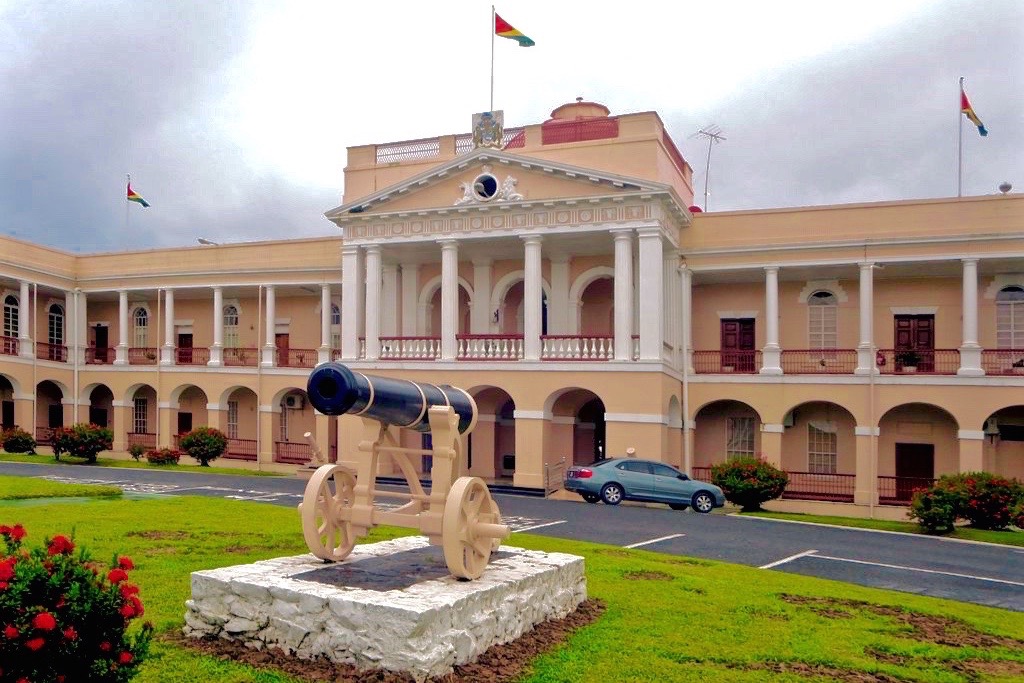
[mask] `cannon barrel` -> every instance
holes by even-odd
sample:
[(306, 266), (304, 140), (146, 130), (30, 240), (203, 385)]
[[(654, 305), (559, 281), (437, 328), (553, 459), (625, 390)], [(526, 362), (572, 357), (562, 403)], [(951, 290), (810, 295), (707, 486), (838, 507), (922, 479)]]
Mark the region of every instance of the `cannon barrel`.
[(458, 430), (461, 435), (471, 432), (477, 421), (477, 407), (473, 398), (464, 390), (447, 385), (437, 385), (363, 374), (352, 370), (342, 363), (330, 362), (319, 366), (310, 374), (307, 384), (307, 394), (311, 403), (320, 413), (336, 416), (346, 414), (368, 417), (385, 424), (409, 428), (421, 432), (429, 432), (428, 409), (437, 406), (452, 406), (459, 418)]

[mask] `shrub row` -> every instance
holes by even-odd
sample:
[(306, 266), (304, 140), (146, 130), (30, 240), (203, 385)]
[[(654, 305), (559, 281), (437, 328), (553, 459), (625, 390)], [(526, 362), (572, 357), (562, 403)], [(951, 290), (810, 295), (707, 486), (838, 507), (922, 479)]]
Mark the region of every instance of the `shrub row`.
[(930, 533), (949, 533), (958, 520), (964, 520), (974, 528), (996, 530), (1005, 529), (1012, 524), (1024, 529), (1024, 486), (1017, 479), (1009, 479), (986, 472), (970, 472), (943, 476), (931, 488), (914, 492), (909, 515)]
[(18, 427), (14, 427), (0, 432), (0, 448), (9, 453), (33, 453), (37, 444), (32, 435)]

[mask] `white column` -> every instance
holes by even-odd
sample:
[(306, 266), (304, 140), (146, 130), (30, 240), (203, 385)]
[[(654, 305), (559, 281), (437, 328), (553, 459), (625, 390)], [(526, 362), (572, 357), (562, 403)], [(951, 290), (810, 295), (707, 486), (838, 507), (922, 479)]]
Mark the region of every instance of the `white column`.
[(980, 376), (985, 374), (981, 366), (982, 350), (978, 342), (978, 259), (962, 259), (962, 343), (960, 347), (960, 366), (957, 375)]
[(276, 294), (274, 285), (267, 285), (265, 291), (266, 291), (265, 312), (265, 341), (262, 353), (261, 366), (267, 368), (276, 366)]
[(380, 355), (380, 329), (381, 313), (380, 309), (382, 272), (381, 249), (380, 245), (371, 245), (366, 248), (365, 263), (366, 267), (365, 332), (365, 359), (370, 360), (377, 360)]
[(322, 364), (331, 360), (331, 336), (330, 331), (332, 307), (331, 298), (331, 286), (327, 283), (321, 283), (321, 319), (320, 323), (321, 331), (321, 342), (318, 351), (318, 364)]
[(875, 362), (875, 351), (873, 337), (873, 263), (860, 263), (859, 292), (859, 324), (858, 365), (855, 370), (855, 374), (869, 374), (878, 372)]
[(18, 327), (18, 332), (20, 356), (27, 358), (31, 358), (35, 356), (31, 337), (32, 303), (30, 299), (30, 283), (23, 281), (20, 284)]
[(417, 326), (419, 283), (418, 281), (419, 269), (418, 264), (407, 264), (402, 264), (401, 271), (402, 301), (402, 318), (401, 335), (409, 337), (418, 335)]
[(569, 334), (569, 319), (570, 259), (567, 255), (559, 254), (550, 256), (551, 280), (551, 295), (548, 302), (548, 334)]
[(614, 358), (618, 361), (627, 361), (632, 359), (633, 286), (632, 269), (632, 230), (611, 230), (614, 237), (614, 346)]
[(399, 309), (398, 290), (398, 264), (382, 264), (382, 271), (383, 276), (382, 287), (381, 335), (385, 337), (393, 337), (398, 335), (398, 313)]
[(692, 303), (692, 270), (683, 265), (680, 269), (681, 283), (681, 300), (682, 317), (681, 344), (683, 352), (682, 362), (688, 374), (694, 374), (692, 359), (693, 355), (692, 330), (693, 326)]
[(542, 283), (542, 253), (541, 249), (542, 237), (535, 235), (527, 235), (523, 237), (525, 249), (524, 262), (524, 360), (539, 360), (541, 356), (542, 309), (543, 288)]
[(361, 289), (360, 285), (361, 277), (359, 255), (359, 246), (342, 246), (342, 304), (341, 308), (342, 320), (341, 328), (342, 342), (342, 360), (358, 360), (360, 348), (359, 339), (359, 318)]
[(455, 360), (457, 351), (457, 345), (456, 336), (458, 328), (457, 324), (458, 308), (458, 244), (456, 240), (444, 240), (440, 242), (442, 251), (441, 316), (441, 360)]
[(168, 288), (165, 292), (164, 313), (165, 316), (164, 327), (165, 334), (164, 345), (161, 351), (160, 365), (174, 365), (174, 352), (175, 348), (174, 327), (174, 290)]
[(473, 266), (474, 279), (473, 283), (474, 291), (471, 313), (470, 330), (471, 334), (484, 334), (497, 331), (491, 329), (492, 321), (492, 312), (490, 308), (492, 264), (491, 259), (473, 259)]
[(766, 343), (762, 350), (763, 363), (760, 373), (768, 375), (779, 375), (783, 373), (781, 366), (781, 352), (779, 342), (779, 335), (778, 274), (779, 268), (775, 266), (764, 267), (765, 277)]
[(117, 348), (116, 346), (114, 365), (124, 365), (128, 363), (128, 351), (129, 343), (128, 322), (129, 318), (128, 313), (128, 294), (127, 290), (119, 290), (119, 342)]
[(77, 294), (77, 301), (76, 308), (77, 322), (76, 320), (78, 342), (80, 347), (80, 363), (84, 363), (86, 358), (86, 349), (88, 346), (88, 300), (87, 295), (84, 291), (76, 290)]
[(68, 359), (69, 363), (74, 363), (77, 357), (80, 363), (84, 361), (84, 352), (81, 347), (78, 334), (77, 317), (76, 307), (77, 303), (74, 292), (69, 290), (65, 292), (66, 332), (66, 342), (68, 349)]
[(662, 356), (664, 333), (663, 300), (664, 287), (663, 278), (663, 245), (659, 228), (644, 228), (639, 231), (639, 313), (640, 359), (647, 361), (660, 361)]
[(223, 326), (224, 320), (223, 311), (224, 307), (223, 302), (223, 288), (218, 286), (213, 288), (213, 344), (210, 348), (210, 355), (207, 366), (218, 367), (222, 365), (223, 347)]

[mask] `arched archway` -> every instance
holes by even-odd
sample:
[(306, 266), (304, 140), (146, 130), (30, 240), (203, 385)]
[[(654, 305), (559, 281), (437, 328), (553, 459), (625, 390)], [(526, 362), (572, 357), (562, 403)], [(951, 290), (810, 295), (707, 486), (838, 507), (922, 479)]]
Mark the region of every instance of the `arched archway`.
[(126, 442), (128, 446), (137, 445), (147, 449), (153, 449), (157, 445), (158, 409), (157, 395), (155, 389), (147, 384), (137, 384), (129, 387), (125, 394), (125, 398), (129, 411), (127, 422)]
[(113, 423), (113, 394), (110, 388), (103, 384), (97, 384), (90, 389), (87, 395), (88, 417), (89, 423), (97, 425), (104, 428), (109, 428)]
[(576, 309), (576, 329), (581, 336), (614, 336), (614, 282), (612, 277), (596, 277), (580, 292)]
[(0, 374), (0, 429), (6, 430), (11, 429), (16, 425), (14, 398), (17, 392), (15, 383), (6, 375)]
[(315, 431), (315, 419), (313, 409), (304, 390), (296, 387), (289, 387), (276, 392), (271, 404), (275, 409), (277, 419), (272, 428), (274, 446), (273, 453), (275, 462), (294, 464), (305, 464), (311, 459), (312, 450), (304, 435)]
[[(440, 336), (441, 308), (441, 293), (442, 277), (438, 275), (431, 279), (422, 287), (418, 300), (417, 329), (419, 334), (427, 336)], [(469, 282), (462, 277), (458, 277), (459, 295), (458, 293), (457, 333), (464, 333), (469, 331), (469, 325), (470, 311), (474, 294), (473, 289)]]
[(1012, 405), (1000, 409), (992, 413), (981, 426), (984, 437), (983, 448), (983, 469), (1008, 478), (1024, 479), (1024, 405)]
[[(492, 290), (489, 309), (492, 316), (491, 321), (492, 331), (502, 334), (522, 334), (524, 327), (524, 311), (523, 302), (525, 271), (517, 270), (508, 273), (499, 279)], [(548, 302), (550, 298), (550, 286), (543, 278), (541, 282), (542, 296), (542, 334), (547, 334)], [(496, 319), (493, 313), (497, 313)]]
[(257, 460), (257, 448), (259, 424), (258, 400), (254, 391), (246, 387), (236, 386), (225, 390), (219, 405), (225, 412), (224, 431), (228, 439), (228, 447), (224, 455), (225, 458), (253, 461)]
[(606, 439), (605, 404), (595, 392), (580, 388), (573, 388), (557, 392), (548, 398), (546, 412), (550, 414), (549, 441), (550, 446), (547, 450), (554, 456), (565, 457), (567, 464), (587, 464), (610, 456), (606, 448)]
[(207, 395), (202, 389), (195, 385), (187, 385), (176, 389), (171, 394), (170, 406), (173, 412), (171, 419), (171, 427), (172, 433), (175, 437), (174, 442), (176, 447), (178, 442), (177, 436), (187, 433), (196, 427), (209, 425), (207, 406), (209, 402)]
[(37, 443), (46, 444), (50, 443), (53, 430), (65, 425), (63, 401), (67, 391), (56, 382), (51, 380), (45, 380), (37, 384), (36, 391), (36, 413), (35, 436)]
[(492, 387), (473, 388), (470, 392), (477, 404), (479, 417), (476, 429), (469, 437), (467, 451), (467, 466), (469, 474), (489, 479), (509, 479), (513, 477), (516, 465), (515, 421), (514, 417), (515, 403), (509, 393), (502, 388)]
[(935, 478), (944, 474), (957, 472), (959, 468), (959, 426), (955, 418), (943, 408), (925, 403), (909, 403), (894, 406), (884, 413), (878, 422), (879, 428), (877, 475), (880, 502), (908, 503), (914, 489), (930, 486)]
[(707, 471), (712, 465), (737, 457), (754, 456), (760, 452), (760, 427), (762, 420), (757, 411), (748, 404), (733, 400), (721, 400), (711, 402), (701, 407), (695, 414), (694, 454), (692, 466), (695, 478), (706, 480), (709, 475)]

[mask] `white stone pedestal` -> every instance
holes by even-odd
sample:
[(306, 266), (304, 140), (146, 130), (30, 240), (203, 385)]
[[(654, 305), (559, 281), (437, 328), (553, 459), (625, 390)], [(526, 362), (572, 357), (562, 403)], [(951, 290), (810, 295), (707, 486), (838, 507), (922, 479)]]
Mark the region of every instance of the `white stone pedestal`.
[(481, 579), (463, 582), (449, 575), (440, 547), (429, 546), (425, 537), (417, 536), (358, 546), (343, 563), (324, 563), (309, 554), (192, 573), (192, 599), (187, 602), (185, 634), (193, 637), (214, 636), (240, 641), (258, 650), (272, 645), (302, 658), (323, 657), (369, 669), (377, 668), (409, 672), (417, 681), (450, 672), (455, 665), (472, 661), (492, 645), (513, 641), (541, 621), (566, 616), (587, 598), (583, 557), (557, 553), (546, 553), (505, 546), (494, 553)]

